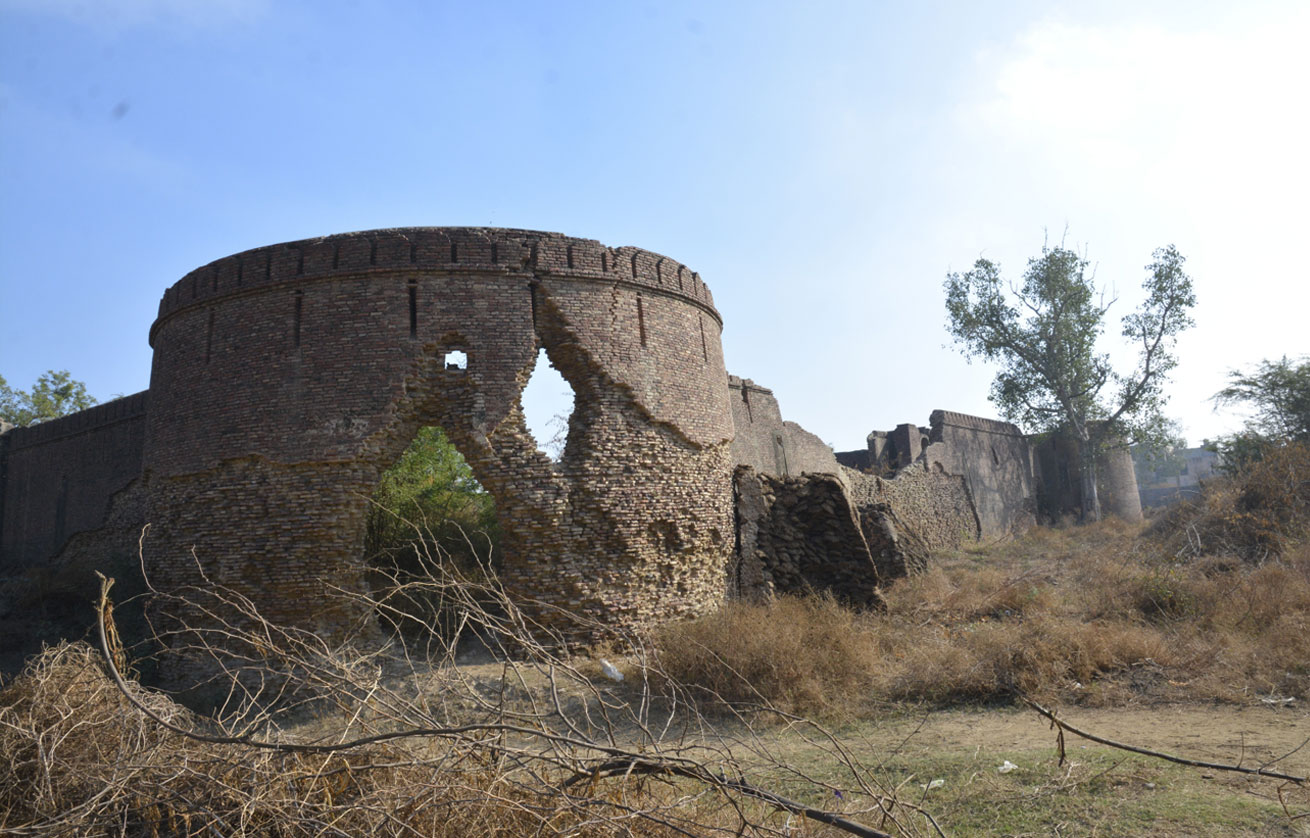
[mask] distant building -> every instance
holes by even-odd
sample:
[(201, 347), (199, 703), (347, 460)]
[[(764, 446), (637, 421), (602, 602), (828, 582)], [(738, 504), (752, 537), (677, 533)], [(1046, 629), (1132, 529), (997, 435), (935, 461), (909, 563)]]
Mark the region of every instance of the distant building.
[(1164, 506), (1186, 499), (1199, 497), (1202, 482), (1212, 478), (1219, 463), (1219, 455), (1213, 451), (1200, 447), (1174, 450), (1173, 457), (1153, 471), (1143, 468), (1138, 471), (1138, 485), (1142, 506)]

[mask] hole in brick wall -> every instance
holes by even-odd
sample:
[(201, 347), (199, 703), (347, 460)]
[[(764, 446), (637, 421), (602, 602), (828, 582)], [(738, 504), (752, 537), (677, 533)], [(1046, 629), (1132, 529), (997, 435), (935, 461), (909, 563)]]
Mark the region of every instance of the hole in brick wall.
[(365, 557), (374, 594), (394, 608), (394, 613), (379, 613), (380, 620), (408, 640), (427, 642), (434, 630), (443, 639), (451, 641), (460, 616), (455, 604), (433, 581), (436, 567), (451, 567), (472, 578), (478, 578), (486, 567), (498, 568), (500, 560), (500, 533), (494, 499), (478, 482), (465, 459), (439, 426), (422, 427), (396, 461), (381, 474), (367, 509), (365, 527)]
[(450, 370), (466, 371), (468, 367), (468, 356), (466, 352), (462, 350), (453, 350), (446, 353), (443, 360), (443, 369)]
[(527, 426), (540, 450), (553, 460), (558, 460), (562, 457), (568, 435), (569, 423), (574, 407), (574, 392), (570, 384), (549, 361), (546, 351), (541, 349), (531, 376), (521, 396), (521, 401)]

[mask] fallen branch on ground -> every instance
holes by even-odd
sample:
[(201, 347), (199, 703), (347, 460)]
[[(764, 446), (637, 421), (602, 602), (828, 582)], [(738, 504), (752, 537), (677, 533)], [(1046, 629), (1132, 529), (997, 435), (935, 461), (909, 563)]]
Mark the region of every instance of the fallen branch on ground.
[(1144, 755), (1187, 766), (1255, 775), (1288, 781), (1304, 786), (1309, 781), (1310, 777), (1293, 775), (1270, 770), (1264, 767), (1252, 768), (1235, 765), (1194, 760), (1119, 742), (1084, 731), (1058, 718), (1054, 712), (1023, 696), (1022, 700), (1040, 714), (1050, 720), (1052, 726), (1058, 729), (1059, 764), (1064, 765), (1065, 753), (1063, 732), (1067, 731), (1085, 739), (1114, 748)]

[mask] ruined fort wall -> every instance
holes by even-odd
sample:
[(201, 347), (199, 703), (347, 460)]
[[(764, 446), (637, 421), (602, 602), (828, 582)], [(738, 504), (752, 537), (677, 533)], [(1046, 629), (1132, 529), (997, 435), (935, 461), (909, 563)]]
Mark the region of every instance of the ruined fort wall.
[(732, 456), (736, 464), (750, 466), (760, 472), (786, 477), (810, 473), (838, 474), (839, 470), (837, 460), (831, 448), (818, 437), (796, 423), (783, 420), (778, 402), (771, 390), (757, 385), (752, 380), (729, 376), (728, 393), (735, 433), (732, 445)]
[(73, 535), (98, 529), (108, 520), (112, 498), (141, 476), (148, 393), (142, 392), (29, 427), (12, 429), (0, 437), (0, 574), (9, 575), (55, 558)]
[(946, 474), (963, 475), (977, 515), (980, 536), (984, 538), (997, 538), (1024, 531), (1034, 524), (1034, 482), (1031, 449), (1027, 439), (1015, 425), (1005, 422), (936, 409), (930, 416), (930, 443), (925, 452), (925, 461), (929, 467), (939, 466)]
[(853, 505), (860, 511), (865, 537), (884, 577), (893, 578), (924, 569), (930, 556), (940, 551), (957, 549), (963, 544), (979, 539), (980, 529), (976, 509), (965, 476), (945, 473), (940, 467), (919, 463), (889, 476), (878, 476), (847, 469), (845, 475)]
[(879, 582), (884, 578), (864, 536), (858, 510), (852, 505), (845, 484), (833, 474), (812, 473), (788, 478), (755, 471), (749, 466), (739, 465), (735, 473), (739, 558), (729, 581), (732, 594), (754, 600), (787, 593), (826, 592), (849, 604), (866, 607), (882, 604)]
[[(720, 599), (731, 543), (730, 415), (725, 391), (719, 317), (703, 282), (684, 266), (657, 254), (547, 233), (473, 228), (414, 228), (335, 236), (251, 250), (197, 269), (166, 291), (151, 337), (155, 350), (145, 464), (152, 473), (149, 514), (156, 525), (148, 552), (170, 585), (195, 582), (189, 554), (192, 546), (214, 576), (258, 595), (269, 616), (328, 631), (349, 616), (324, 607), (331, 587), (362, 589), (363, 512), (378, 478), (423, 425), (440, 425), (496, 500), (505, 538), (504, 578), (513, 591), (623, 626), (701, 612)], [(576, 391), (564, 459), (554, 465), (539, 451), (523, 420), (520, 397), (541, 348)], [(466, 354), (465, 368), (451, 368), (454, 351)]]
[[(1081, 511), (1081, 466), (1076, 446), (1070, 438), (1059, 434), (1049, 434), (1041, 436), (1034, 446), (1035, 475), (1040, 509), (1047, 519), (1053, 521), (1078, 516)], [(1129, 521), (1139, 521), (1143, 518), (1141, 497), (1137, 489), (1135, 469), (1129, 449), (1122, 446), (1111, 446), (1100, 452), (1097, 459), (1098, 494), (1103, 514), (1116, 516)]]

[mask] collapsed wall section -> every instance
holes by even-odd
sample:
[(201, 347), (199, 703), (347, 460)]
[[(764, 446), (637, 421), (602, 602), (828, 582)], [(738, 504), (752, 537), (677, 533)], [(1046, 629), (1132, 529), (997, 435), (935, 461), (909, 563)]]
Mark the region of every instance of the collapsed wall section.
[[(339, 637), (363, 617), (338, 594), (364, 591), (363, 538), (366, 505), (380, 475), (424, 425), (441, 425), (496, 502), (504, 536), (503, 579), (537, 618), (579, 638), (578, 617), (613, 626), (630, 626), (703, 612), (720, 601), (732, 538), (731, 421), (725, 391), (720, 318), (699, 275), (658, 254), (548, 233), (480, 228), (410, 228), (333, 236), (260, 248), (220, 260), (190, 273), (166, 292), (150, 336), (155, 349), (145, 464), (150, 473), (151, 562), (169, 588), (201, 583), (200, 570), (251, 595), (270, 618)], [(555, 464), (539, 451), (524, 421), (520, 397), (541, 347), (576, 393), (563, 460)]]
[[(865, 538), (859, 511), (852, 504), (844, 483), (832, 474), (811, 474), (790, 478), (758, 472), (748, 465), (738, 465), (734, 475), (737, 515), (739, 557), (729, 577), (729, 592), (736, 597), (757, 600), (783, 594), (815, 591), (829, 593), (839, 600), (860, 607), (879, 607), (883, 602), (879, 587), (881, 567)], [(894, 546), (879, 532), (876, 549)]]

